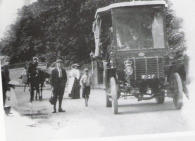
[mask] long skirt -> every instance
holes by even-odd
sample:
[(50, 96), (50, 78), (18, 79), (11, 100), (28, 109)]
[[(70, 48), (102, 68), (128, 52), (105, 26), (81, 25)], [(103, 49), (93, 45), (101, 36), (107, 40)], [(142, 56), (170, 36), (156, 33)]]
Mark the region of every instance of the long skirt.
[(80, 87), (79, 80), (75, 78), (74, 81), (73, 86), (71, 91), (71, 95), (72, 99), (79, 99), (80, 97)]
[(71, 93), (73, 86), (74, 82), (74, 78), (73, 77), (69, 77), (67, 84), (67, 89), (66, 90), (69, 95), (69, 97), (71, 97)]

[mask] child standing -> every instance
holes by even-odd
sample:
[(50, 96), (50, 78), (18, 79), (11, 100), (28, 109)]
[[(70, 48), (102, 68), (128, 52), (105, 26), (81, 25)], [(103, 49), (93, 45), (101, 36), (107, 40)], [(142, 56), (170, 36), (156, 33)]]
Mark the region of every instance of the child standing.
[(85, 105), (87, 108), (88, 105), (88, 103), (90, 92), (91, 87), (90, 89), (91, 83), (91, 76), (90, 76), (88, 68), (85, 68), (84, 71), (84, 73), (82, 77), (81, 78), (80, 83), (82, 90), (82, 96), (85, 100)]

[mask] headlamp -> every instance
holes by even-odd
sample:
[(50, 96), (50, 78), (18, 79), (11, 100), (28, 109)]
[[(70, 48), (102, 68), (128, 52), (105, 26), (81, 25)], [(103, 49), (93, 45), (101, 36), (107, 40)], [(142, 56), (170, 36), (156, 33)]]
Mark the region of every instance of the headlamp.
[(128, 59), (125, 61), (124, 60), (125, 69), (126, 70), (124, 70), (128, 77), (129, 76), (133, 74), (132, 61)]
[(126, 66), (125, 69), (125, 71), (128, 76), (133, 74), (133, 70), (132, 66)]

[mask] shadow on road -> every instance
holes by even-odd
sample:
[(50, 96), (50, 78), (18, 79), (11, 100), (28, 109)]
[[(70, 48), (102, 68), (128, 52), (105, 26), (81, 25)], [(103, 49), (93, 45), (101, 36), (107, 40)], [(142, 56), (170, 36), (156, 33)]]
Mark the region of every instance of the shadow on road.
[(32, 119), (48, 119), (49, 118), (49, 114), (45, 113), (41, 113), (37, 112), (39, 113), (34, 113), (30, 114), (32, 113), (23, 114), (23, 116), (26, 116), (31, 118)]
[(141, 103), (127, 104), (119, 105), (119, 114), (123, 115), (124, 114), (132, 114), (143, 113), (156, 112), (171, 111), (175, 110), (175, 109), (172, 102), (170, 101), (171, 102), (167, 102), (163, 104), (149, 103)]

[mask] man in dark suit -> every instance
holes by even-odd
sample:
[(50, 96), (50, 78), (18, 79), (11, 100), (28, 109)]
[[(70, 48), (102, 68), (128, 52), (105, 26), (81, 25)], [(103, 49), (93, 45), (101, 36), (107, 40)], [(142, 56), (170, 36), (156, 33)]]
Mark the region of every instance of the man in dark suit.
[(34, 90), (40, 90), (36, 87), (38, 87), (38, 81), (37, 83), (38, 74), (37, 69), (38, 63), (38, 59), (37, 57), (33, 57), (33, 61), (29, 63), (29, 64), (27, 72), (27, 79), (29, 80), (27, 80), (30, 87), (30, 101), (31, 103), (34, 99)]
[(5, 65), (1, 67), (2, 82), (3, 96), (3, 104), (5, 107), (6, 96), (6, 92), (10, 90), (9, 83), (10, 80), (8, 67), (9, 66)]
[(60, 59), (57, 59), (56, 64), (56, 65), (55, 69), (52, 70), (51, 77), (51, 85), (53, 89), (54, 101), (54, 109), (53, 113), (56, 113), (56, 108), (57, 98), (59, 101), (59, 107), (58, 111), (60, 112), (64, 112), (66, 111), (62, 109), (62, 101), (64, 93), (65, 87), (67, 80), (67, 75), (65, 70), (62, 66), (62, 62), (64, 62)]

